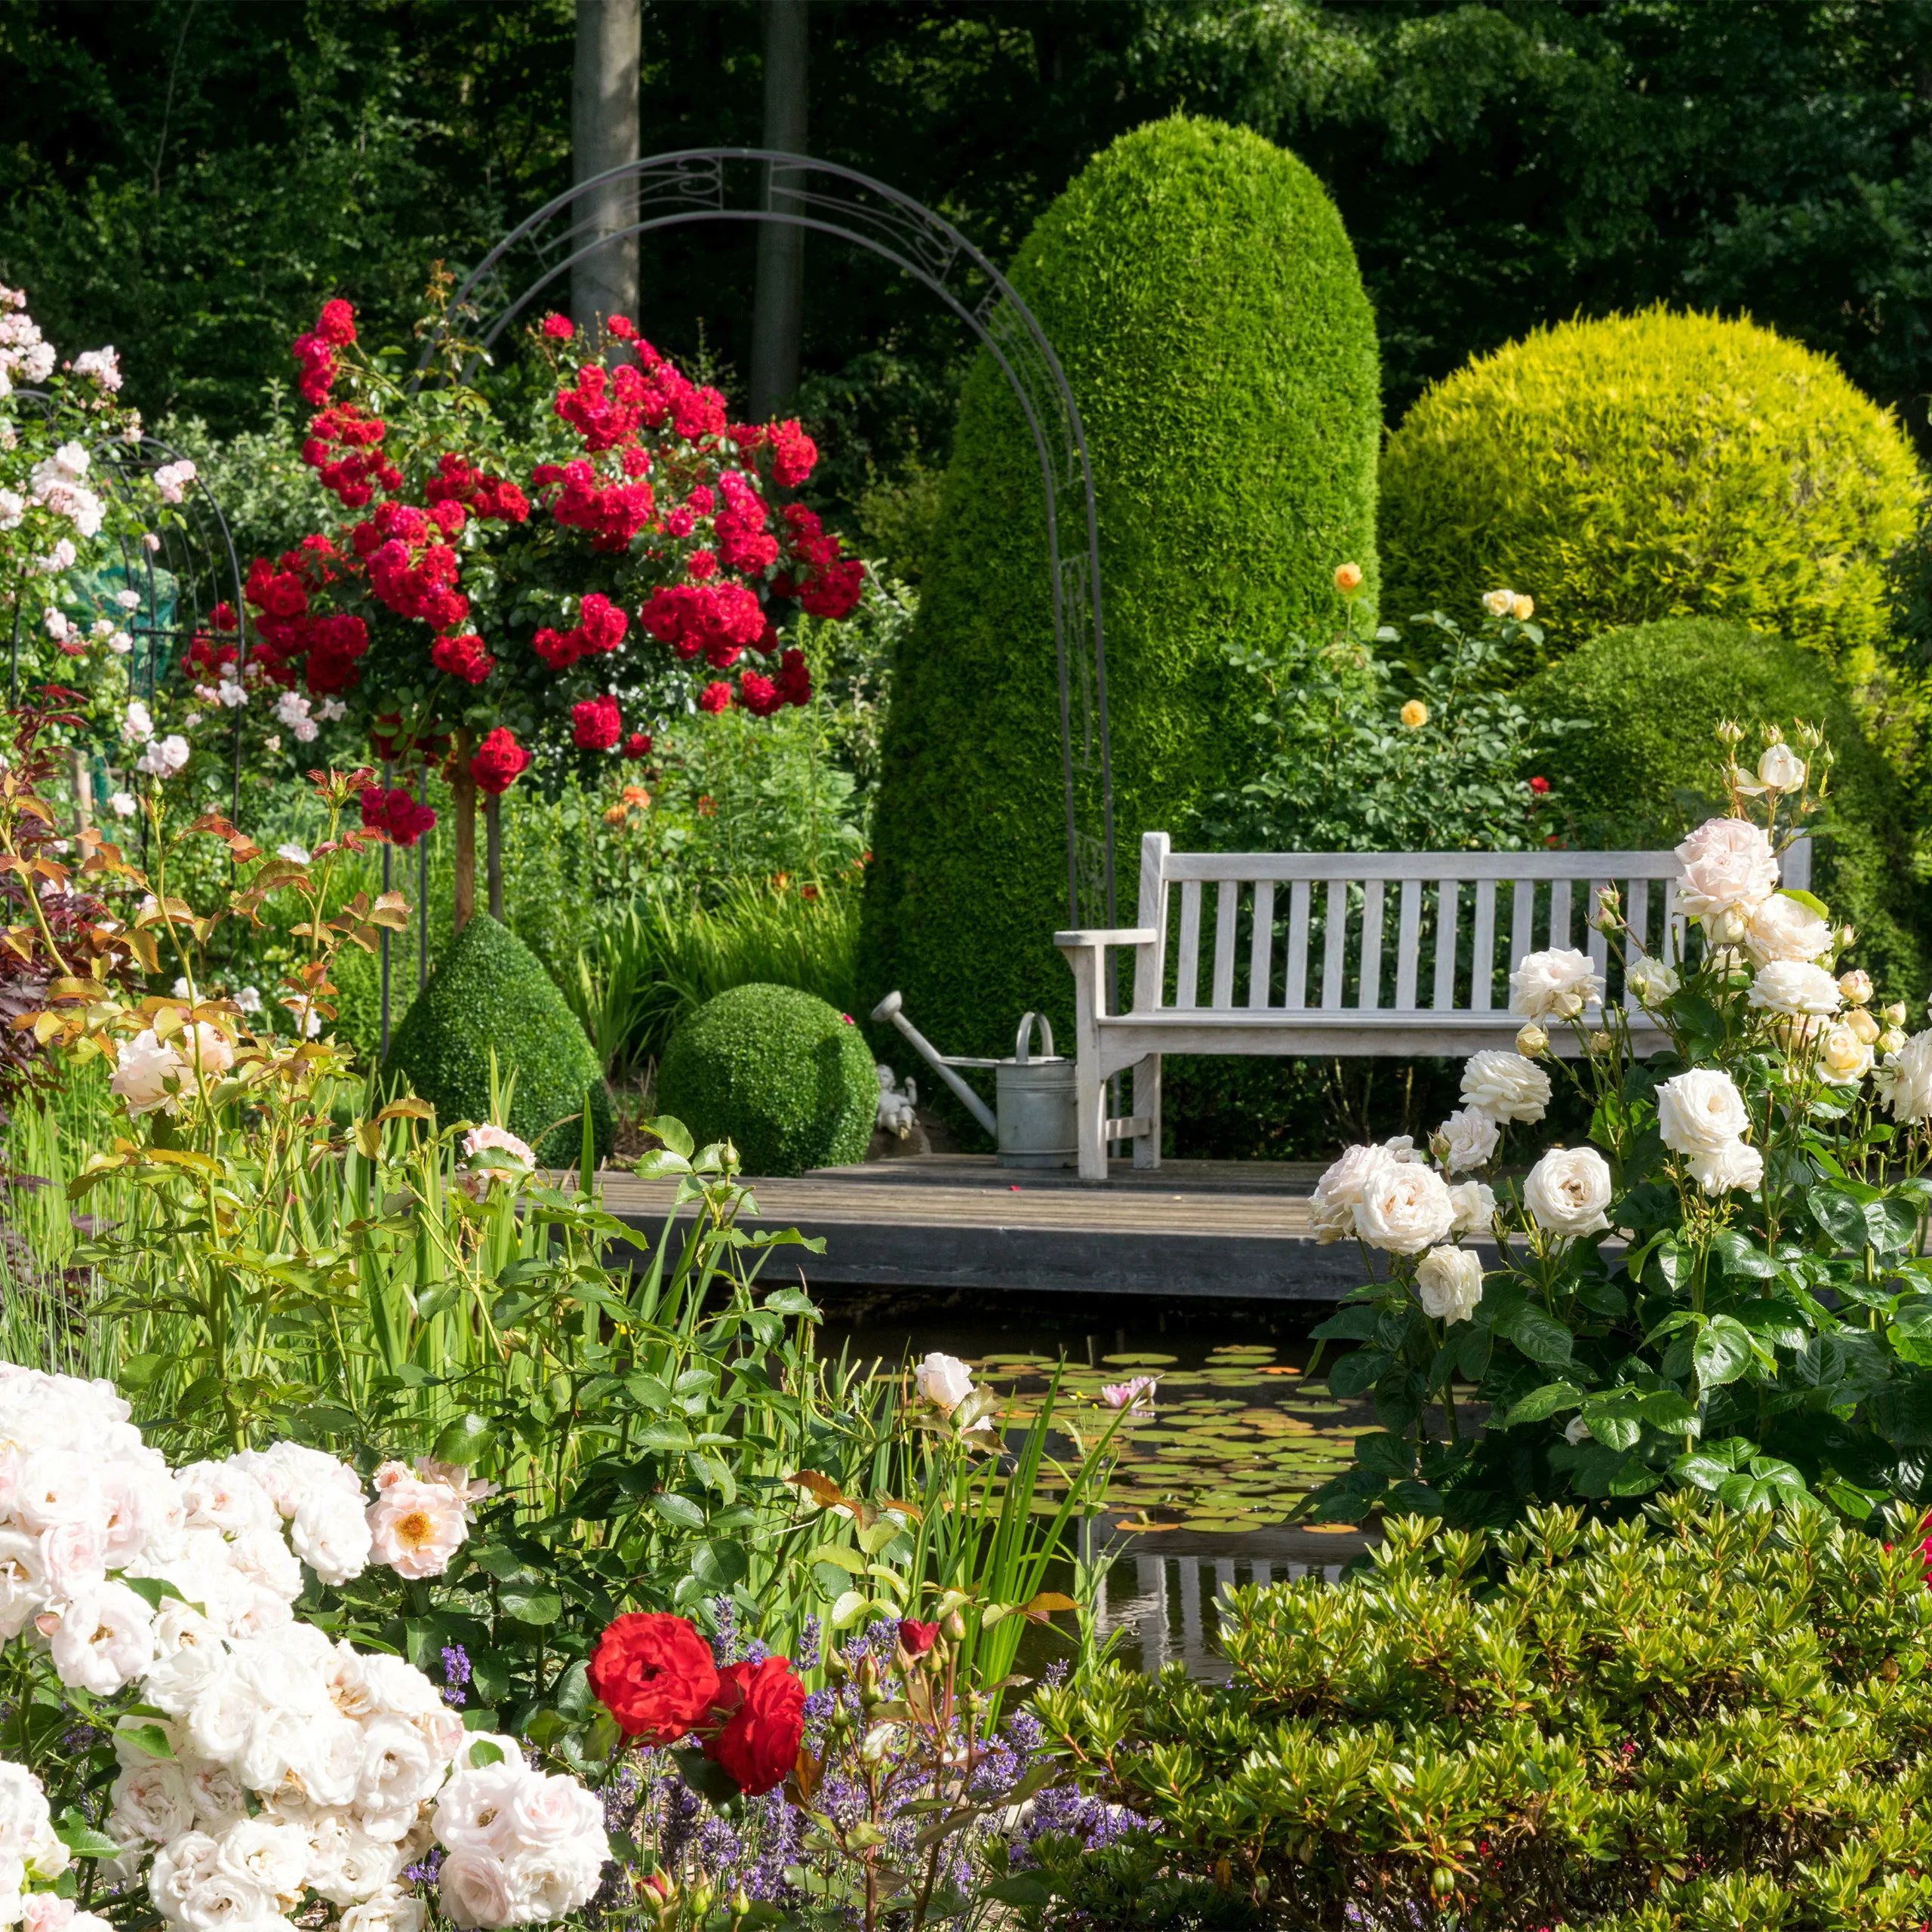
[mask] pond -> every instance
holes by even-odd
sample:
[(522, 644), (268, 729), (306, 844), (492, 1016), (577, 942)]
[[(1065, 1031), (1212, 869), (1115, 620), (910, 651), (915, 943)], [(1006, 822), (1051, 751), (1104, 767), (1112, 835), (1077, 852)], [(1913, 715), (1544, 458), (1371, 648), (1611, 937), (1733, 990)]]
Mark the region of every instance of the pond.
[(1226, 1587), (1320, 1572), (1334, 1578), (1367, 1540), (1356, 1525), (1291, 1525), (1289, 1517), (1304, 1496), (1352, 1461), (1355, 1437), (1376, 1426), (1366, 1401), (1337, 1399), (1311, 1363), (1315, 1349), (1307, 1334), (1327, 1309), (1238, 1303), (1128, 1308), (1084, 1297), (1044, 1304), (918, 1296), (844, 1297), (826, 1292), (824, 1345), (894, 1374), (934, 1349), (961, 1356), (982, 1381), (1012, 1398), (1008, 1423), (1024, 1423), (1056, 1367), (1072, 1395), (1095, 1398), (1106, 1384), (1156, 1377), (1152, 1413), (1130, 1419), (1116, 1438), (1122, 1450), (1097, 1532), (1098, 1549), (1114, 1553), (1102, 1584), (1100, 1620), (1124, 1660), (1150, 1670), (1178, 1657), (1195, 1675), (1222, 1676), (1213, 1604)]

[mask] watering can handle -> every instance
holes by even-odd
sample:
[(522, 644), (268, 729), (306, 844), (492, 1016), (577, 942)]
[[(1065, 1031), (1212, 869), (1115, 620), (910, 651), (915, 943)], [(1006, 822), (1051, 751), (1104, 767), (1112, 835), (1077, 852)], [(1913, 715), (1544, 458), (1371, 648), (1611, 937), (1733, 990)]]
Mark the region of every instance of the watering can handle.
[(1044, 1014), (1029, 1011), (1021, 1018), (1016, 1037), (1015, 1058), (1020, 1065), (1030, 1064), (1029, 1036), (1037, 1021), (1043, 1044), (1042, 1058), (1057, 1058), (1050, 1021)]

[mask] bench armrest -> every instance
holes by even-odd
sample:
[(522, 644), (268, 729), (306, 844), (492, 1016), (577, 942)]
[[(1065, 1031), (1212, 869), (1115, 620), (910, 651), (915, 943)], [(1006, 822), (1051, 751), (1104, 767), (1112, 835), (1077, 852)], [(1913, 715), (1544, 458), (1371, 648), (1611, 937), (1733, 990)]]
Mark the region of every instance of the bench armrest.
[(1085, 947), (1136, 946), (1154, 944), (1160, 936), (1154, 928), (1119, 928), (1116, 929), (1084, 929), (1057, 931), (1054, 934), (1054, 944), (1062, 950)]

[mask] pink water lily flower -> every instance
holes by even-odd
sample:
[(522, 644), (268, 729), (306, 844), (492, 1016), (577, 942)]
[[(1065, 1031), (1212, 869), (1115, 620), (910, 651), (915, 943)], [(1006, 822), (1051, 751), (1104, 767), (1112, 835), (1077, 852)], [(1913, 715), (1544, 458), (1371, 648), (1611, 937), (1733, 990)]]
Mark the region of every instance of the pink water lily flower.
[(1104, 1385), (1100, 1392), (1105, 1405), (1117, 1410), (1125, 1409), (1134, 1414), (1151, 1414), (1154, 1407), (1152, 1399), (1159, 1379), (1153, 1376), (1135, 1377), (1126, 1382)]

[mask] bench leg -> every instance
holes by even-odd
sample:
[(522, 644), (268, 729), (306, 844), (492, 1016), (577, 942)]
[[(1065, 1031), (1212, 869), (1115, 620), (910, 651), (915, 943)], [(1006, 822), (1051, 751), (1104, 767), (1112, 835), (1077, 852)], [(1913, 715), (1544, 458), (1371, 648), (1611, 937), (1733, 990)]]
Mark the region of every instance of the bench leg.
[(1133, 1113), (1147, 1120), (1148, 1132), (1136, 1137), (1134, 1142), (1134, 1164), (1137, 1169), (1158, 1169), (1161, 1164), (1161, 1055), (1148, 1054), (1134, 1065)]
[(1064, 954), (1074, 977), (1075, 1001), (1075, 1094), (1078, 1171), (1083, 1180), (1104, 1181), (1108, 1178), (1107, 1149), (1103, 1133), (1107, 1117), (1107, 1084), (1100, 1073), (1100, 1044), (1097, 1024), (1105, 995), (1100, 980), (1101, 954), (1098, 946), (1067, 947)]

